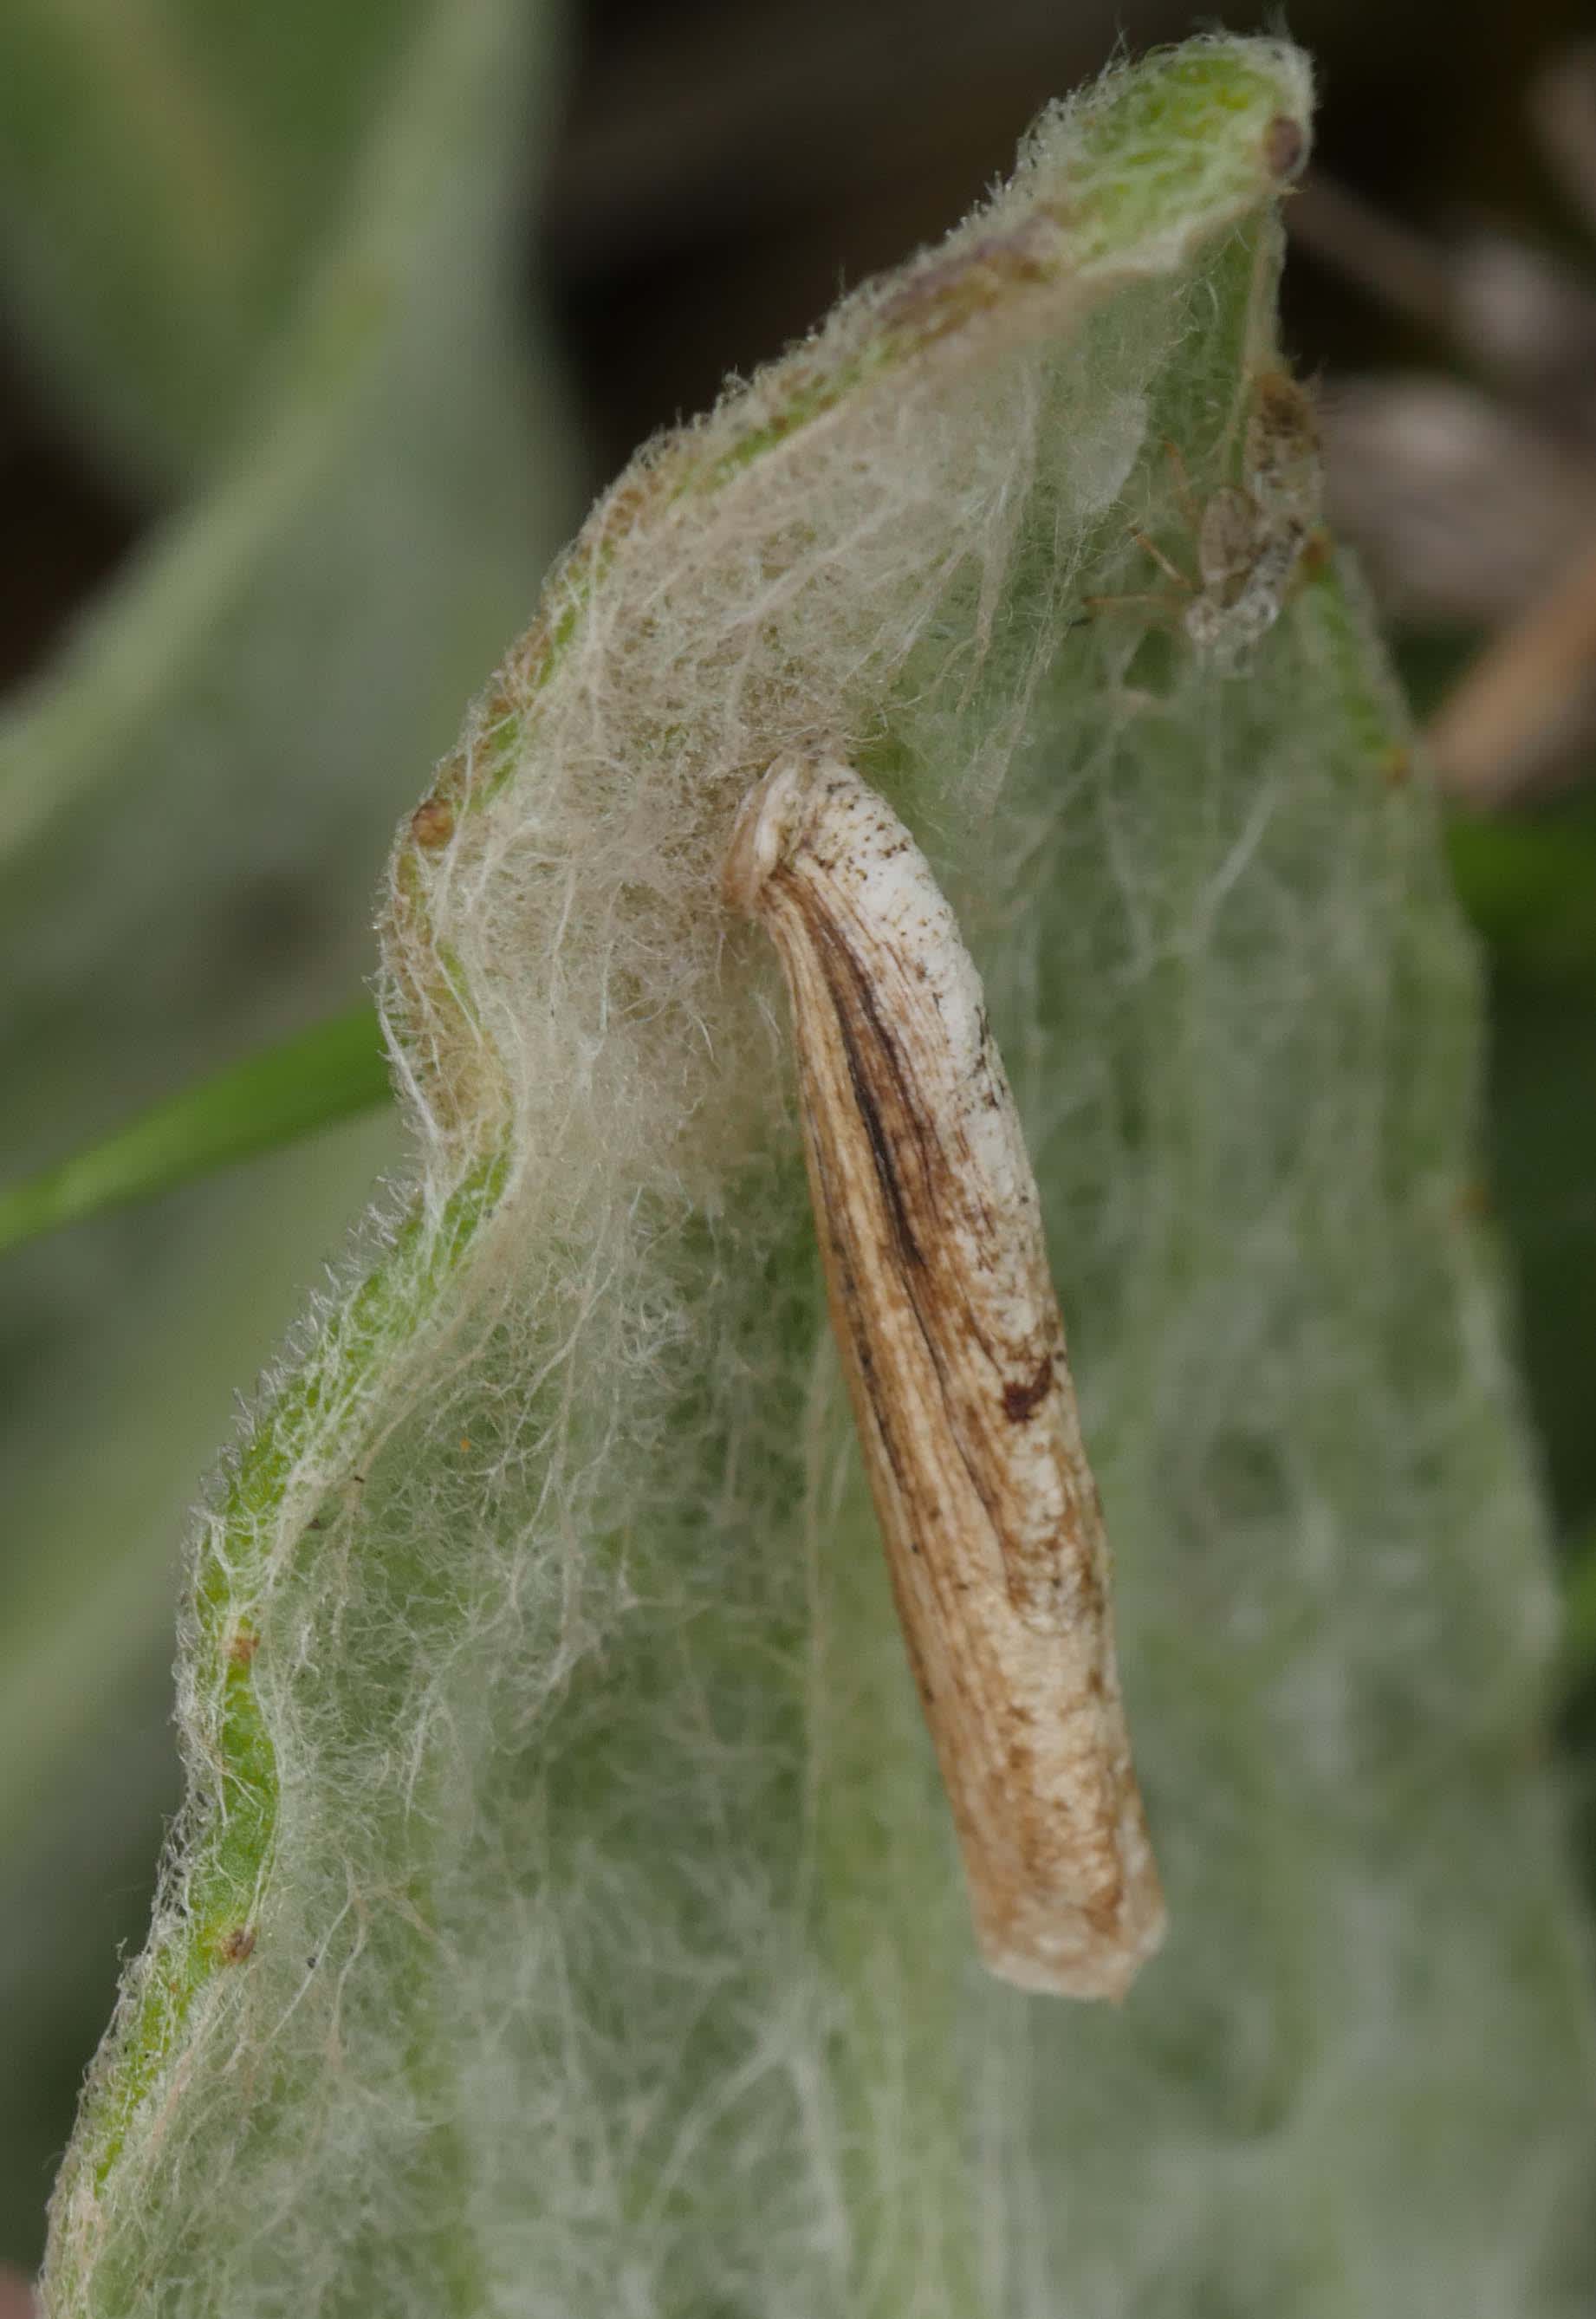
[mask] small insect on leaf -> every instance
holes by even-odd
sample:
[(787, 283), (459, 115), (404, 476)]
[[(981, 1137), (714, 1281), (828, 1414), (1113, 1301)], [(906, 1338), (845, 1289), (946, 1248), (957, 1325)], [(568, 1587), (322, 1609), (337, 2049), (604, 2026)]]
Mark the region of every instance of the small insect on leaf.
[(1319, 519), (1321, 484), (1317, 432), (1311, 403), (1303, 391), (1283, 371), (1270, 370), (1256, 376), (1243, 446), (1243, 490), (1227, 486), (1213, 495), (1204, 510), (1198, 535), (1199, 587), (1183, 622), (1193, 642), (1222, 661), (1233, 662), (1257, 644), (1278, 618)]
[(1030, 1163), (975, 970), (928, 864), (902, 823), (848, 766), (819, 756), (781, 762), (750, 796), (738, 820), (724, 877), (728, 902), (763, 921), (789, 985), (808, 1172), (831, 1306), (907, 1647), (962, 1848), (980, 1946), (991, 1969), (1024, 1987), (1079, 1997), (1120, 1997), (1163, 1936), (1164, 1910), (1128, 1746), (1114, 1655), (1108, 1552), (1096, 1484), (1085, 1455)]
[(1087, 598), (1088, 609), (1107, 613), (1139, 607), (1175, 622), (1203, 655), (1225, 672), (1235, 672), (1276, 623), (1299, 578), (1312, 575), (1326, 557), (1329, 545), (1320, 524), (1321, 483), (1318, 436), (1312, 403), (1303, 390), (1282, 370), (1264, 370), (1252, 378), (1242, 439), (1240, 483), (1222, 484), (1201, 501), (1193, 491), (1182, 455), (1174, 443), (1164, 445), (1179, 507), (1194, 544), (1195, 575), (1183, 569), (1145, 529), (1132, 536), (1172, 584), (1171, 591)]

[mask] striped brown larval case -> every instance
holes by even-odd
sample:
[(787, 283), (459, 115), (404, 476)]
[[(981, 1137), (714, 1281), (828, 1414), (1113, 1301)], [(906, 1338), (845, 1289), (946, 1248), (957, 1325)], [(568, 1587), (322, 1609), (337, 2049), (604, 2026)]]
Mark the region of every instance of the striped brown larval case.
[(726, 900), (763, 923), (775, 943), (789, 988), (807, 1165), (828, 1294), (907, 1647), (960, 1836), (981, 1949), (991, 1970), (1025, 1988), (1084, 1998), (1121, 1997), (1164, 1934), (1164, 1908), (1130, 1754), (1114, 1654), (1108, 1553), (1097, 1490), (1085, 1454), (1030, 1161), (975, 970), (927, 862), (903, 824), (849, 766), (822, 755), (781, 761), (744, 805), (725, 869)]

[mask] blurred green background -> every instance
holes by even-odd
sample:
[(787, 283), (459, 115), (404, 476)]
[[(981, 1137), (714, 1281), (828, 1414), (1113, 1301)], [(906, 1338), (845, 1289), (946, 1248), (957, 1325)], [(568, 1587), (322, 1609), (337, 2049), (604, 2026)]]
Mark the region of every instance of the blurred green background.
[[(1186, 7), (1006, 0), (12, 0), (0, 18), (0, 1192), (158, 1101), (356, 1006), (372, 965), (371, 906), (391, 830), (532, 603), (541, 569), (635, 444), (800, 333), (847, 284), (941, 232), (1007, 164), (1029, 116), (1110, 56), (1202, 28)], [(140, 1940), (161, 1828), (179, 1793), (168, 1717), (176, 1556), (200, 1474), (397, 1143), (359, 1024), (288, 1071), (337, 1123), (144, 1203), (11, 1248), (0, 1266), (0, 2260), (32, 2268), (79, 2078), (109, 2011), (120, 1947)], [(1421, 716), (1447, 700), (1488, 639), (1510, 636), (1596, 547), (1596, 66), (1574, 5), (1320, 0), (1290, 23), (1322, 66), (1321, 132), (1286, 283), (1286, 343), (1323, 393), (1330, 503), (1389, 607), (1399, 663)], [(1526, 1379), (1571, 1581), (1569, 1656), (1556, 1737), (1587, 1864), (1596, 1860), (1596, 668), (1573, 655), (1547, 733), (1528, 732), (1502, 793), (1457, 809), (1452, 845), (1461, 891), (1489, 947), (1493, 1039), (1482, 1180), (1515, 1292)], [(1231, 8), (1228, 29), (1274, 29), (1274, 10)]]

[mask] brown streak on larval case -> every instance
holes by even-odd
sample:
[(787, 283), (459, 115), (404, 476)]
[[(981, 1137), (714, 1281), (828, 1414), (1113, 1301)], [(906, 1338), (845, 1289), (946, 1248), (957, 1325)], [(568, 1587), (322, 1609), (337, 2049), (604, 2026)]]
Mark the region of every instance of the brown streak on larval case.
[(1122, 1995), (1163, 1932), (1162, 1905), (1126, 1737), (1114, 1652), (1108, 1557), (1095, 1485), (1081, 1447), (1061, 1324), (1046, 1266), (1034, 1187), (976, 974), (924, 857), (889, 808), (844, 764), (816, 756), (776, 765), (744, 807), (726, 865), (727, 900), (762, 919), (778, 948), (791, 997), (807, 1159), (832, 1313), (914, 1672), (960, 1836), (982, 1950), (991, 1968), (1027, 1987), (1086, 1997)]

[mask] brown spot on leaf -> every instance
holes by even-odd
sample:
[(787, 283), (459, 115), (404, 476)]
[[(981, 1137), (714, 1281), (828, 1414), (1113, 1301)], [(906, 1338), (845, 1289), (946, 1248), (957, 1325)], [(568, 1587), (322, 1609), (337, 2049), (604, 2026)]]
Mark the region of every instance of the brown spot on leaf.
[(1302, 167), (1306, 156), (1306, 139), (1302, 125), (1289, 115), (1276, 115), (1268, 124), (1264, 133), (1263, 154), (1266, 167), (1274, 176), (1284, 180), (1294, 177)]
[(217, 1943), (217, 1955), (223, 1964), (238, 1964), (247, 1960), (252, 1953), (257, 1942), (257, 1929), (249, 1924), (240, 1924), (230, 1929)]
[(230, 1664), (246, 1669), (251, 1665), (259, 1647), (260, 1637), (257, 1631), (247, 1624), (240, 1624), (230, 1637), (224, 1647)]
[(1333, 560), (1333, 544), (1327, 531), (1321, 526), (1315, 526), (1304, 541), (1297, 558), (1297, 576), (1305, 582), (1316, 579), (1330, 568)]
[(423, 801), (411, 816), (410, 827), (413, 839), (419, 848), (428, 851), (439, 850), (449, 843), (455, 832), (455, 817), (454, 807), (447, 801), (435, 796)]

